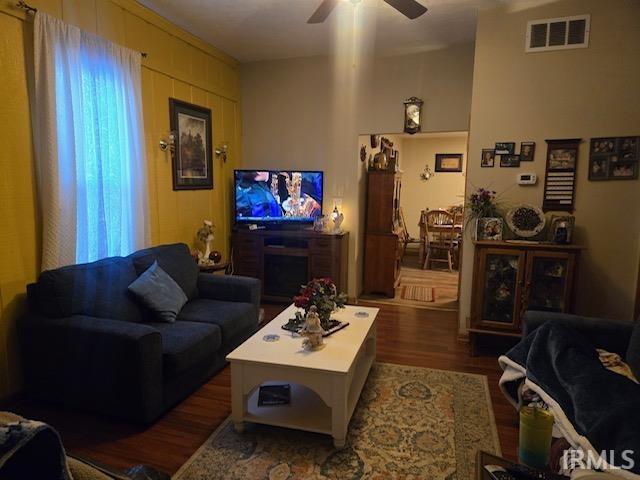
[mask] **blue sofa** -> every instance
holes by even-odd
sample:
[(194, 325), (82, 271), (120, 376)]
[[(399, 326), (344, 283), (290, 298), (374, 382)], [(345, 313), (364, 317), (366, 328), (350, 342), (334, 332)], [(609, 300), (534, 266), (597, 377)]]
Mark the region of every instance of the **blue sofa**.
[[(17, 322), (22, 351), (26, 391), (31, 396), (72, 407), (148, 424), (187, 396), (225, 365), (225, 356), (256, 331), (259, 317), (260, 281), (251, 278), (200, 273), (185, 244), (172, 244), (141, 250), (127, 257), (111, 257), (93, 263), (70, 266), (43, 272), (35, 283), (28, 286), (29, 312)], [(126, 288), (155, 261), (178, 283), (189, 299), (174, 323), (156, 322), (152, 313), (137, 301)]]

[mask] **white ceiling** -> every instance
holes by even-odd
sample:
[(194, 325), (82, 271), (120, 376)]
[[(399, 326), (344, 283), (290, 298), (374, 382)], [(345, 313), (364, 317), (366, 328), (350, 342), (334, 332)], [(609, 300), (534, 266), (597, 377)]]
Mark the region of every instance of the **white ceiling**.
[(137, 0), (142, 4), (174, 23), (243, 62), (283, 58), (301, 57), (328, 54), (332, 49), (334, 32), (340, 21), (351, 17), (355, 7), (360, 18), (368, 19), (365, 28), (375, 35), (375, 48), (380, 55), (411, 53), (442, 48), (451, 45), (473, 42), (475, 35), (476, 13), (478, 9), (489, 8), (509, 0), (417, 0), (430, 10), (416, 20), (410, 20), (381, 0), (362, 0), (356, 7), (347, 0), (343, 0), (324, 23), (313, 25), (305, 23), (319, 5), (321, 0)]

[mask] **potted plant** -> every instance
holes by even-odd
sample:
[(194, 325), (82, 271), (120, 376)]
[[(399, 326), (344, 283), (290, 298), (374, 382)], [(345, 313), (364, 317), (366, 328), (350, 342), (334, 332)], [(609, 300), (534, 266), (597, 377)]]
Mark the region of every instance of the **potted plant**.
[(500, 237), (502, 228), (502, 219), (499, 213), (496, 192), (481, 187), (469, 195), (465, 207), (467, 214), (467, 223), (472, 225), (472, 230), (474, 239), (478, 239), (478, 223), (479, 219), (491, 219), (500, 223)]
[[(336, 286), (330, 278), (314, 279), (306, 285), (303, 286), (299, 294), (293, 298), (295, 306), (304, 310), (306, 316), (311, 306), (315, 306), (322, 326), (324, 330), (328, 330), (332, 327), (330, 317), (335, 310), (346, 307), (347, 295), (344, 293), (338, 293)], [(300, 320), (303, 320), (301, 312), (295, 316)]]

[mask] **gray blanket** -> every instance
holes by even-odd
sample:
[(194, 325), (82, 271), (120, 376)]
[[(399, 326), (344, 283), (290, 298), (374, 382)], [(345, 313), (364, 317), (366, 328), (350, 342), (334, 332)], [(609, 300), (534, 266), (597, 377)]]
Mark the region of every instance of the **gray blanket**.
[(573, 447), (596, 456), (605, 468), (620, 467), (625, 469), (609, 471), (626, 478), (640, 479), (640, 386), (627, 378), (604, 368), (593, 345), (571, 328), (552, 322), (548, 322), (526, 337), (498, 360), (504, 372), (500, 382), (500, 387), (507, 397), (518, 409), (521, 405), (521, 389), (525, 384), (539, 395), (548, 405), (555, 417), (556, 426)]
[(0, 412), (0, 477), (4, 480), (21, 480), (28, 479), (51, 480), (68, 480), (72, 478), (67, 464), (66, 457), (60, 438), (57, 432), (47, 424), (41, 422), (28, 420), (7, 412)]

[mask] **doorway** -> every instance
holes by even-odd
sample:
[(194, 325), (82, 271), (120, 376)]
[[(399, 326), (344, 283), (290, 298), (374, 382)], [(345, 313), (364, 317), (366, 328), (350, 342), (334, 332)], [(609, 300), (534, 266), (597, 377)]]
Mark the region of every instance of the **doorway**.
[[(447, 132), (408, 134), (391, 134), (361, 135), (359, 141), (361, 160), (364, 156), (369, 169), (381, 168), (375, 162), (382, 146), (386, 146), (387, 168), (395, 168), (399, 173), (401, 186), (396, 220), (397, 234), (402, 244), (399, 261), (399, 273), (396, 284), (394, 297), (371, 294), (361, 296), (367, 300), (429, 309), (458, 310), (459, 276), (464, 226), (463, 213), (468, 132)], [(389, 155), (389, 144), (392, 151)]]

